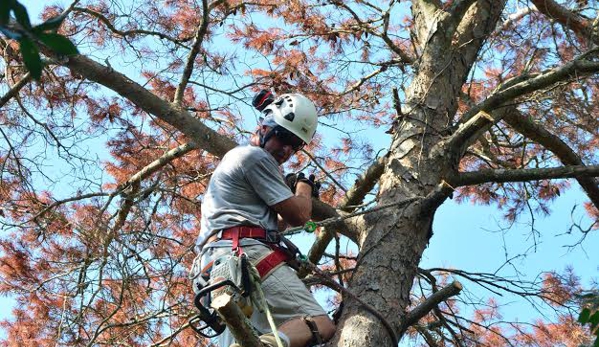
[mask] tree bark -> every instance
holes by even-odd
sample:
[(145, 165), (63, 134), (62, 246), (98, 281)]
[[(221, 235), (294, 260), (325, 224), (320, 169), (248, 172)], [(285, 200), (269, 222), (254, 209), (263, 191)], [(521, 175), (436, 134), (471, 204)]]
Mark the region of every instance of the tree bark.
[[(442, 141), (453, 116), (457, 110), (457, 102), (461, 89), (484, 41), (493, 30), (506, 2), (481, 0), (465, 11), (460, 11), (460, 18), (456, 18), (434, 6), (434, 2), (418, 1), (413, 4), (414, 17), (435, 18), (436, 24), (431, 26), (419, 25), (419, 41), (423, 50), (416, 76), (406, 91), (405, 116), (398, 123), (384, 170), (379, 183), (378, 204), (384, 204), (413, 197), (425, 197), (434, 191), (448, 174), (458, 165), (442, 151), (430, 151)], [(424, 204), (418, 201), (402, 209), (392, 208), (365, 215), (363, 219), (365, 227), (359, 238), (360, 251), (355, 272), (349, 284), (349, 290), (356, 296), (376, 309), (395, 330), (398, 335), (402, 332), (402, 318), (410, 305), (410, 293), (421, 257), (431, 235), (431, 227), (436, 207), (445, 199), (446, 195), (439, 198), (432, 209), (423, 210)], [(350, 297), (344, 297), (344, 311), (338, 325), (338, 332), (331, 343), (335, 346), (391, 346), (392, 338), (379, 319)]]

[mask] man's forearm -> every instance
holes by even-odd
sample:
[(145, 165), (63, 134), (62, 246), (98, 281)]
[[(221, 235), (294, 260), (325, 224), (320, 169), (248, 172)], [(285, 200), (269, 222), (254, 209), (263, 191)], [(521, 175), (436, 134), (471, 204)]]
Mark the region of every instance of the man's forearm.
[(303, 204), (303, 212), (310, 220), (312, 213), (312, 187), (308, 184), (301, 181), (297, 183), (295, 195), (304, 199)]

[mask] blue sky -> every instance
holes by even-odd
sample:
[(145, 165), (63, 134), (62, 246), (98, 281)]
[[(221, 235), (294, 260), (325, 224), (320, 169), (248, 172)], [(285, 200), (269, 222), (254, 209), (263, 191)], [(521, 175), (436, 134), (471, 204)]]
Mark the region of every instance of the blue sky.
[[(583, 223), (589, 224), (588, 219), (584, 219), (584, 213), (581, 204), (587, 200), (575, 182), (571, 189), (558, 198), (552, 206), (552, 213), (547, 217), (535, 216), (535, 227), (539, 234), (537, 241), (538, 247), (534, 248), (534, 241), (531, 237), (531, 219), (524, 216), (508, 230), (500, 231), (506, 226), (495, 206), (476, 206), (466, 202), (460, 205), (451, 200), (443, 204), (435, 216), (434, 235), (423, 257), (420, 267), (425, 268), (438, 267), (455, 268), (477, 272), (498, 272), (497, 275), (516, 276), (516, 270), (523, 276), (533, 279), (541, 272), (554, 270), (561, 272), (568, 266), (573, 266), (577, 275), (581, 277), (583, 285), (589, 285), (598, 278), (599, 254), (595, 249), (599, 242), (599, 232), (590, 232), (583, 244), (570, 248), (564, 246), (575, 244), (582, 236), (577, 230), (570, 234), (565, 234), (571, 224), (570, 212), (575, 204), (580, 205), (574, 216), (583, 219)], [(521, 300), (507, 296), (498, 299), (508, 304), (501, 309), (506, 321), (513, 318), (524, 321), (540, 317), (541, 313), (537, 312)], [(31, 1), (21, 1), (28, 9), (34, 24), (43, 2)], [(0, 301), (0, 318), (10, 317), (11, 300), (3, 297)], [(471, 283), (460, 279), (464, 286), (475, 295), (483, 297), (490, 294)], [(503, 266), (507, 260), (515, 257), (508, 266)], [(376, 145), (384, 148), (388, 144), (381, 142)], [(404, 341), (402, 345), (409, 346), (410, 341)], [(302, 247), (308, 247), (306, 242)]]

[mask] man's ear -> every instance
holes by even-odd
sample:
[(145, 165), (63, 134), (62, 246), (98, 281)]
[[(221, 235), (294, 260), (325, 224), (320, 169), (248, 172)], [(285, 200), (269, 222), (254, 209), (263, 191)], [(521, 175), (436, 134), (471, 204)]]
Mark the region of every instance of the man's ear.
[(266, 135), (271, 128), (270, 126), (264, 125), (259, 125), (259, 129), (258, 130), (259, 134), (264, 135), (262, 136)]
[(260, 137), (266, 134), (268, 130), (271, 127), (269, 127), (265, 125), (258, 125), (255, 130), (254, 134), (252, 135), (250, 139), (250, 143), (257, 146), (260, 145)]

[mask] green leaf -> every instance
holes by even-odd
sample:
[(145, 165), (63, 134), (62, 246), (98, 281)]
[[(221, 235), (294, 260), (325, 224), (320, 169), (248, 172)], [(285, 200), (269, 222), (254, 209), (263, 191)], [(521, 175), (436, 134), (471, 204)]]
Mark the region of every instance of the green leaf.
[(67, 38), (59, 34), (51, 33), (41, 33), (37, 35), (40, 41), (56, 52), (60, 54), (69, 56), (78, 54), (78, 51), (75, 45)]
[(30, 72), (33, 78), (37, 80), (41, 77), (42, 68), (42, 64), (38, 48), (28, 37), (23, 37), (19, 40), (21, 53), (24, 61), (25, 65)]
[(599, 338), (597, 338), (594, 343), (593, 346), (594, 347), (599, 347)]
[(58, 29), (66, 18), (66, 16), (61, 15), (56, 17), (51, 18), (44, 22), (32, 28), (32, 31), (37, 34), (41, 34), (45, 31), (54, 31)]
[(580, 314), (578, 321), (579, 322), (582, 324), (588, 323), (590, 315), (591, 312), (589, 308), (584, 308)]
[(595, 330), (595, 329), (599, 324), (599, 310), (592, 315), (590, 316), (589, 321), (591, 325), (591, 331)]
[(21, 24), (24, 28), (30, 30), (32, 27), (29, 18), (27, 10), (23, 5), (17, 2), (13, 5), (13, 11), (15, 15), (17, 22)]
[(4, 25), (8, 24), (10, 16), (11, 6), (10, 1), (8, 1), (0, 0), (0, 25)]

